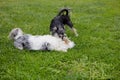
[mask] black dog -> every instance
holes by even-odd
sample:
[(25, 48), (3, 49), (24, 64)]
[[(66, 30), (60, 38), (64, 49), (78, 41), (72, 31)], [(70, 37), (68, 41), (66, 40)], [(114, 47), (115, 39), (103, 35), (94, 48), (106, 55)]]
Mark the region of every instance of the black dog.
[[(65, 8), (61, 10), (56, 17), (53, 18), (50, 25), (50, 31), (53, 36), (56, 36), (62, 38), (63, 40), (68, 39), (66, 37), (64, 25), (68, 25), (75, 34), (77, 37), (78, 35), (75, 28), (73, 28), (73, 25), (69, 15), (69, 9), (68, 9)], [(65, 13), (66, 13), (66, 14), (65, 15)]]

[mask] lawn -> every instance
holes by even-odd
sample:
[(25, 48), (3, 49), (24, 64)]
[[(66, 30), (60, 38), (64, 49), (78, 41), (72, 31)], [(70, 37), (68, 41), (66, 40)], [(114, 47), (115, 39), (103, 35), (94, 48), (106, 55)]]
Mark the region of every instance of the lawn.
[[(119, 80), (120, 78), (120, 0), (0, 0), (0, 80)], [(17, 49), (13, 46), (13, 42), (8, 39), (8, 35), (11, 29), (18, 27), (22, 28), (23, 31), (34, 35), (42, 35), (49, 34), (49, 27), (51, 19), (57, 14), (59, 10), (64, 7), (68, 7), (72, 9), (71, 10), (70, 15), (75, 27), (78, 31), (79, 35), (80, 36), (76, 37), (74, 35), (66, 25), (66, 33), (71, 40), (75, 42), (75, 47), (71, 49), (69, 49), (67, 53), (63, 52), (49, 51), (51, 52), (45, 51), (34, 51), (22, 50), (22, 51)]]

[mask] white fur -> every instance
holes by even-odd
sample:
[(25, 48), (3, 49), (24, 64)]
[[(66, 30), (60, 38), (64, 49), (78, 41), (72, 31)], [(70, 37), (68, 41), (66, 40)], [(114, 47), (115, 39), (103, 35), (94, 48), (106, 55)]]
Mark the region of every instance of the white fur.
[[(41, 36), (43, 35), (39, 35), (33, 36), (35, 35), (29, 35), (28, 40), (29, 44), (30, 42), (31, 50), (40, 50), (42, 48), (42, 44), (46, 42), (48, 42), (50, 44), (49, 49), (52, 50), (61, 51), (68, 52), (66, 51), (70, 48), (73, 48), (75, 44), (73, 44), (75, 43), (69, 40), (69, 42), (67, 45), (62, 39), (55, 37), (54, 37), (51, 35), (45, 35)], [(16, 28), (11, 31), (9, 36), (10, 38), (14, 38), (14, 40), (17, 40), (17, 38), (20, 38), (18, 37), (23, 36), (23, 33), (21, 29), (20, 28)], [(17, 36), (13, 37), (11, 37), (12, 33), (13, 35), (16, 29), (18, 29), (18, 33)]]
[(62, 39), (54, 37), (50, 35), (38, 36), (32, 36), (32, 34), (29, 38), (29, 41), (31, 46), (33, 50), (40, 50), (38, 49), (43, 46), (40, 44), (42, 44), (46, 42), (50, 43), (51, 44), (50, 48), (51, 50), (64, 51), (66, 52), (68, 48), (70, 48), (74, 47), (74, 43), (70, 41), (67, 45), (63, 40), (62, 42)]

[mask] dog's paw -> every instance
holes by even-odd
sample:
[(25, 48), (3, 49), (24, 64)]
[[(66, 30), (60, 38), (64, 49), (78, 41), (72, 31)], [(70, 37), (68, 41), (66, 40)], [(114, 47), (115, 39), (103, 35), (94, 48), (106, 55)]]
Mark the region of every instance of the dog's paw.
[(78, 35), (80, 34), (75, 34), (76, 37), (80, 36)]
[(63, 52), (67, 52), (67, 50), (62, 50)]

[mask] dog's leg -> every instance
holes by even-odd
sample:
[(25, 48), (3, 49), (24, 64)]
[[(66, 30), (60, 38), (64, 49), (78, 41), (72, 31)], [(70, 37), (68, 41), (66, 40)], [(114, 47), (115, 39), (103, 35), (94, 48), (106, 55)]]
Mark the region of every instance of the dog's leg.
[(59, 48), (54, 50), (58, 51), (67, 52), (67, 49), (63, 49)]
[(77, 30), (74, 28), (72, 28), (72, 30), (75, 34), (76, 38), (78, 35)]
[(15, 40), (14, 45), (14, 46), (20, 50), (23, 50), (23, 46), (22, 43), (16, 42)]
[(73, 26), (73, 25), (71, 21), (69, 21), (66, 23), (74, 33), (77, 38), (78, 35), (77, 31)]

